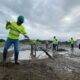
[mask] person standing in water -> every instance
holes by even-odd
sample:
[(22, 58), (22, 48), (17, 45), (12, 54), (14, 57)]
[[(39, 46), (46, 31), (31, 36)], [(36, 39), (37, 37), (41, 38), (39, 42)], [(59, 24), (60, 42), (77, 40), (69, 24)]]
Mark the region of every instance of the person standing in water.
[(6, 61), (7, 53), (9, 48), (13, 43), (14, 47), (14, 49), (15, 57), (14, 55), (15, 64), (19, 64), (18, 60), (19, 50), (19, 46), (18, 48), (19, 42), (19, 38), (20, 34), (21, 34), (25, 35), (23, 36), (29, 39), (29, 37), (28, 37), (23, 25), (22, 25), (24, 22), (24, 17), (23, 16), (19, 16), (17, 19), (17, 22), (7, 22), (6, 27), (7, 31), (9, 28), (9, 34), (6, 41), (3, 52), (3, 63), (7, 62)]
[(69, 41), (70, 43), (70, 47), (72, 52), (74, 50), (74, 46), (75, 42), (73, 38), (71, 36), (71, 40)]

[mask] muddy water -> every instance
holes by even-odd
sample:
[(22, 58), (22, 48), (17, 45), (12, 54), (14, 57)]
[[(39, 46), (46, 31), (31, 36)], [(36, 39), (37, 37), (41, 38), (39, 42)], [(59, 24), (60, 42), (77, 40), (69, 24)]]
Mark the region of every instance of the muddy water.
[[(20, 49), (19, 56), (19, 60), (27, 60), (31, 59), (30, 52), (30, 47), (28, 50), (28, 47), (26, 51), (26, 46), (19, 47)], [(47, 57), (43, 51), (37, 51), (36, 54), (37, 52), (36, 56), (38, 59), (42, 59), (47, 58)], [(0, 49), (0, 53), (2, 56), (3, 48), (4, 47), (1, 47)], [(9, 48), (8, 52), (9, 51), (12, 51), (13, 53), (14, 48), (13, 47)], [(12, 61), (14, 58), (14, 53), (11, 58)]]
[(69, 49), (68, 48), (68, 52), (60, 52), (58, 53), (64, 55), (64, 57), (72, 61), (80, 63), (80, 49), (76, 48), (75, 48), (73, 52)]
[[(80, 50), (76, 48), (75, 48), (73, 52), (72, 53), (70, 49), (67, 50), (69, 51), (56, 52), (57, 55), (57, 53), (62, 55), (66, 57), (67, 58), (71, 58), (71, 56), (75, 56), (73, 55), (77, 56), (75, 55), (80, 56)], [(25, 51), (20, 51), (19, 56), (19, 60), (27, 60), (31, 59), (30, 52), (30, 50), (23, 50)], [(36, 57), (39, 59), (47, 58), (47, 55), (42, 51), (37, 51), (36, 54), (37, 52)], [(50, 55), (54, 54), (54, 52), (53, 54), (50, 50), (49, 53)], [(14, 59), (14, 55), (10, 58), (13, 59)], [(73, 57), (73, 59), (74, 59), (74, 58)]]
[[(76, 47), (72, 53), (71, 50), (69, 48), (65, 48), (69, 51), (65, 51), (59, 52), (61, 51), (56, 52), (57, 55), (57, 53), (63, 55), (65, 57), (74, 61), (76, 61), (80, 62), (80, 58), (79, 60), (80, 56), (80, 50), (77, 48)], [(23, 50), (25, 51), (20, 51), (19, 56), (19, 60), (27, 60), (31, 59), (30, 52), (30, 50)], [(47, 58), (46, 54), (42, 51), (38, 51), (35, 53), (37, 53), (36, 57), (39, 59), (42, 59)], [(52, 51), (49, 51), (49, 54), (52, 55), (53, 54)], [(0, 52), (4, 51), (3, 50), (3, 48), (0, 48)], [(13, 60), (14, 59), (14, 55), (10, 58)], [(12, 48), (8, 49), (11, 50), (12, 50)]]
[[(27, 60), (31, 59), (30, 52), (30, 50), (23, 50), (25, 51), (20, 51), (19, 56), (19, 60)], [(39, 59), (42, 59), (47, 58), (46, 54), (42, 51), (37, 51), (36, 57)], [(14, 59), (14, 55), (10, 58), (13, 60)]]
[[(3, 52), (4, 47), (1, 47), (0, 50), (0, 52)], [(13, 51), (13, 50), (12, 46), (8, 51)]]

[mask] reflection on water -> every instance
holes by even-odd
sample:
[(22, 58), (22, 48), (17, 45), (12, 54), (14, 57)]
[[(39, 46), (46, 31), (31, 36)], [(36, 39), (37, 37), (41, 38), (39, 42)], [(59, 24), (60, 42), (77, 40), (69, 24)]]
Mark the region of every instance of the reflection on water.
[[(30, 50), (26, 50), (24, 51), (20, 51), (19, 56), (19, 60), (29, 60), (30, 58)], [(42, 59), (47, 58), (46, 54), (42, 51), (37, 51), (37, 52), (36, 56), (40, 59)], [(14, 55), (10, 58), (13, 60), (14, 59)]]
[[(4, 47), (1, 47), (0, 50), (0, 52), (3, 52)], [(14, 48), (13, 49), (12, 47), (8, 49), (8, 51), (12, 51)]]
[[(30, 50), (23, 50), (25, 51), (20, 51), (19, 56), (19, 60), (27, 60), (31, 59), (30, 54)], [(48, 58), (47, 57), (47, 55), (42, 51), (37, 51), (36, 53), (38, 54), (36, 56), (40, 59)], [(59, 52), (58, 50), (58, 54), (64, 55), (66, 57), (70, 57), (71, 51), (69, 48), (68, 51)], [(77, 47), (76, 49), (75, 47), (73, 55), (74, 54), (78, 56), (80, 56), (80, 51)], [(3, 48), (0, 48), (0, 52), (4, 51), (3, 50)], [(14, 55), (10, 58), (13, 60), (14, 59)], [(49, 54), (52, 55), (52, 53), (53, 52), (49, 51)], [(13, 48), (10, 48), (9, 51), (13, 50)]]

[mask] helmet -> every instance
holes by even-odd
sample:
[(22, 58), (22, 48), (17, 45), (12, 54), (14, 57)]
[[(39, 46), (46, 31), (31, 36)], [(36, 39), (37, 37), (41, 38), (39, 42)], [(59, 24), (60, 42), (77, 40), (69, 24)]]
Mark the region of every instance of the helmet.
[(23, 22), (24, 21), (24, 17), (23, 16), (19, 16), (18, 19), (18, 20)]

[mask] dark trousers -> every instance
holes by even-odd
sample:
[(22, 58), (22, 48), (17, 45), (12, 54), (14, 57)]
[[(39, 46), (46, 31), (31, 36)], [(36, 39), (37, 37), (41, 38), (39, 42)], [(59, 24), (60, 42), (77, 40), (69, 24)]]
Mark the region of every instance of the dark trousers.
[(79, 45), (79, 50), (80, 48), (80, 43)]
[(56, 50), (56, 44), (53, 44), (53, 50)]
[(46, 51), (48, 48), (48, 44), (46, 44)]
[(15, 62), (15, 64), (18, 60), (18, 56), (19, 52), (18, 46), (19, 42), (18, 40), (11, 39), (9, 38), (8, 37), (4, 47), (3, 54), (3, 61), (5, 61), (7, 56), (7, 53), (9, 48), (13, 43), (14, 47), (15, 57), (14, 56)]
[(74, 48), (74, 44), (71, 44), (71, 50), (75, 49)]
[(58, 45), (57, 43), (56, 48), (58, 51)]

